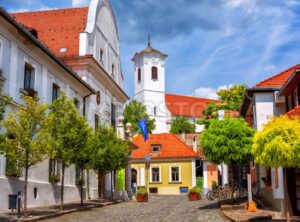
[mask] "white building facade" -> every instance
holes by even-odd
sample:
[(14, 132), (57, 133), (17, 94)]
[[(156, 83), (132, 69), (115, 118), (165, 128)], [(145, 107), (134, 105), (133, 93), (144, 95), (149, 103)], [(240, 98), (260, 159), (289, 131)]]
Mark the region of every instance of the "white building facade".
[[(108, 0), (92, 0), (88, 8), (53, 10), (40, 12), (16, 13), (12, 17), (2, 9), (0, 13), (0, 72), (5, 79), (3, 87), (5, 93), (11, 96), (13, 100), (8, 109), (15, 109), (22, 104), (22, 95), (26, 93), (25, 87), (29, 87), (35, 91), (42, 103), (51, 103), (61, 91), (65, 91), (68, 97), (73, 98), (78, 108), (87, 119), (91, 126), (96, 128), (100, 122), (116, 126), (116, 121), (122, 113), (123, 104), (129, 99), (123, 89), (124, 78), (121, 71), (119, 45), (118, 32), (113, 11)], [(50, 163), (47, 159), (29, 170), (28, 207), (54, 204), (59, 202), (60, 196), (60, 183), (53, 185), (49, 182)], [(8, 210), (8, 195), (23, 191), (24, 178), (15, 178), (6, 176), (6, 160), (3, 154), (0, 158), (0, 195), (2, 199), (0, 206), (0, 211)], [(65, 202), (80, 201), (80, 193), (76, 184), (76, 170), (74, 165), (65, 170)], [(88, 175), (85, 171), (86, 184), (84, 188), (85, 198), (98, 198), (98, 187), (96, 174), (90, 171)], [(63, 27), (64, 23), (54, 22), (62, 19), (62, 14), (71, 21), (77, 22), (79, 14), (86, 23), (82, 29), (76, 29), (76, 33), (68, 33), (68, 27)], [(107, 197), (111, 194), (111, 174), (107, 174), (105, 181), (105, 191)], [(61, 39), (56, 39), (54, 32), (65, 29), (66, 33), (60, 33)], [(30, 81), (25, 80), (26, 73), (30, 72)], [(49, 18), (46, 25), (44, 19), (42, 24), (40, 18)], [(51, 33), (44, 33), (47, 29)], [(47, 35), (53, 38), (46, 39)], [(64, 34), (67, 38), (63, 39)]]
[[(290, 74), (294, 71), (293, 67), (289, 69), (257, 84), (252, 88), (247, 89), (241, 109), (240, 113), (254, 129), (259, 131), (262, 130), (265, 124), (274, 117), (285, 113), (286, 111), (285, 98), (278, 96), (278, 93)], [(251, 162), (250, 167), (253, 182), (257, 183), (257, 188), (259, 189), (259, 193), (270, 202), (275, 209), (280, 210), (284, 210), (284, 191), (283, 168), (271, 168), (261, 165), (257, 165)]]

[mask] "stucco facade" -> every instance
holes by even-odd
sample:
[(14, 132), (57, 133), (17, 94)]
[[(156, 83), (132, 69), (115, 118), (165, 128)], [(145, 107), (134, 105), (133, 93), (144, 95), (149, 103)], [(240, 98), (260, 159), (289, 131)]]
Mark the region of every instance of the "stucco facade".
[[(285, 112), (285, 104), (283, 98), (278, 98), (277, 94), (281, 87), (264, 89), (256, 88), (251, 88), (246, 92), (250, 99), (247, 109), (243, 109), (243, 108), (247, 106), (242, 107), (242, 111), (242, 115), (247, 119), (248, 117), (248, 122), (251, 123), (253, 128), (257, 130), (262, 130), (264, 125), (271, 119), (275, 116), (279, 116)], [(284, 191), (283, 174), (283, 170), (281, 167), (276, 169), (272, 168), (270, 169), (262, 165), (255, 165), (251, 164), (250, 170), (251, 170), (253, 181), (258, 183), (259, 189), (260, 194), (270, 201), (274, 209), (280, 210), (284, 210)], [(270, 178), (270, 184), (267, 184), (263, 178)]]
[[(52, 47), (46, 47), (47, 43), (44, 39), (43, 43), (17, 22), (26, 17), (22, 24), (30, 21), (27, 16), (42, 16), (43, 13), (54, 15), (61, 10), (48, 11), (24, 14), (20, 18), (15, 14), (17, 21), (2, 10), (0, 16), (0, 68), (5, 79), (3, 88), (5, 93), (11, 96), (13, 101), (6, 110), (16, 109), (23, 103), (22, 96), (24, 92), (24, 74), (26, 64), (32, 69), (31, 88), (35, 90), (41, 103), (52, 103), (54, 86), (58, 88), (59, 92), (64, 91), (68, 97), (77, 101), (77, 106), (81, 113), (85, 115), (92, 128), (96, 127), (96, 114), (99, 118), (99, 121), (116, 126), (116, 122), (128, 97), (123, 90), (123, 77), (120, 64), (120, 58), (118, 32), (113, 11), (108, 0), (92, 0), (87, 11), (87, 21), (85, 30), (78, 34), (78, 47), (77, 56), (64, 56), (58, 59), (59, 53), (65, 51), (69, 52), (70, 48), (62, 49), (58, 52), (52, 51)], [(53, 185), (49, 182), (49, 160), (46, 160), (29, 169), (28, 188), (28, 207), (54, 204), (59, 202), (60, 183)], [(19, 191), (23, 192), (24, 177), (14, 178), (6, 176), (6, 156), (0, 155), (0, 195), (2, 199), (0, 206), (0, 211), (8, 210), (8, 194), (15, 194)], [(65, 202), (80, 201), (80, 192), (76, 184), (76, 170), (74, 165), (65, 170)], [(89, 185), (84, 187), (84, 198), (98, 198), (97, 181), (97, 175), (91, 170), (84, 173), (85, 180)], [(105, 192), (108, 197), (111, 193), (111, 174), (107, 174), (105, 182)], [(47, 24), (38, 24), (37, 29), (47, 27)], [(49, 23), (52, 21), (49, 15)], [(33, 22), (39, 22), (36, 18)], [(37, 190), (37, 196), (33, 194)]]
[[(138, 187), (142, 186), (146, 186), (150, 189), (157, 188), (157, 193), (164, 195), (177, 195), (181, 193), (180, 190), (181, 188), (185, 188), (189, 189), (196, 186), (195, 160), (193, 159), (180, 160), (180, 159), (175, 160), (169, 159), (171, 160), (160, 160), (162, 161), (154, 160), (151, 164), (149, 170), (145, 169), (145, 162), (139, 162), (132, 160), (131, 168), (137, 170), (137, 185)], [(179, 167), (179, 182), (172, 182), (171, 175), (171, 167)], [(160, 177), (158, 182), (152, 182), (152, 168), (159, 168)], [(148, 173), (148, 179), (146, 178)]]

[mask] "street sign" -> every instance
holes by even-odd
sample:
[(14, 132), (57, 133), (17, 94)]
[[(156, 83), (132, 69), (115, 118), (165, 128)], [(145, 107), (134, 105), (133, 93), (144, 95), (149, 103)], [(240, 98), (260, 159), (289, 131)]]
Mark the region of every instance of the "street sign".
[(146, 163), (145, 164), (145, 168), (148, 169), (150, 168), (150, 164), (151, 156), (150, 155), (146, 155), (145, 157)]
[(151, 160), (151, 156), (150, 155), (146, 155), (145, 158), (145, 159), (147, 162)]

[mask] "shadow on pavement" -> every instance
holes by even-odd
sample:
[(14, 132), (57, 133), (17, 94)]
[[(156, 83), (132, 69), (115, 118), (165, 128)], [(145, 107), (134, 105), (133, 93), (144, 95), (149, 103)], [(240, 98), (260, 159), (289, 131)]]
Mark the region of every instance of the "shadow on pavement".
[(212, 203), (198, 208), (199, 210), (214, 209), (219, 209), (219, 207), (217, 203)]

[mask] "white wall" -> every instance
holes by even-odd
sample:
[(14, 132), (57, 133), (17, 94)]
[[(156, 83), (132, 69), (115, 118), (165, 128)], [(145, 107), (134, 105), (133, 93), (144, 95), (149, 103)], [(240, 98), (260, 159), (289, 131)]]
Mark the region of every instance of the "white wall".
[[(22, 95), (20, 91), (24, 86), (24, 67), (26, 62), (34, 68), (34, 88), (37, 92), (41, 103), (48, 103), (52, 101), (52, 87), (53, 83), (57, 83), (64, 92), (72, 99), (76, 97), (80, 102), (80, 109), (83, 105), (83, 96), (88, 94), (89, 90), (81, 83), (73, 77), (59, 65), (55, 62), (45, 53), (26, 39), (16, 31), (0, 16), (0, 67), (6, 80), (4, 84), (4, 92), (10, 95), (15, 103), (19, 104), (23, 104)], [(59, 185), (53, 187), (49, 182), (49, 162), (46, 160), (30, 168), (28, 182), (28, 207), (58, 203), (59, 199)], [(0, 211), (8, 210), (8, 194), (15, 194), (19, 191), (24, 192), (23, 188), (24, 178), (13, 178), (5, 176), (6, 161), (4, 156), (0, 154), (0, 192), (1, 196)], [(80, 193), (75, 184), (75, 167), (66, 168), (65, 180), (66, 184), (65, 191), (65, 201), (67, 202), (80, 200)], [(95, 180), (91, 180), (90, 186), (91, 192), (96, 192), (97, 184)], [(33, 192), (34, 188), (38, 188), (38, 199), (33, 199)], [(10, 104), (7, 111), (16, 109), (15, 105)], [(90, 178), (96, 176), (92, 173)]]
[[(134, 63), (135, 99), (146, 105), (148, 115), (153, 119), (155, 119), (155, 123), (156, 127), (153, 133), (164, 133), (169, 132), (169, 127), (167, 124), (168, 117), (170, 115), (165, 103), (165, 59), (161, 57), (160, 53), (147, 53), (140, 56), (135, 57)], [(152, 68), (153, 66), (157, 67), (158, 71), (158, 80), (152, 80)], [(138, 81), (138, 73), (139, 67), (141, 70), (141, 81)], [(153, 112), (156, 107), (156, 114)]]
[[(257, 130), (262, 130), (264, 125), (271, 119), (275, 116), (277, 116), (285, 112), (285, 104), (283, 103), (275, 104), (274, 100), (275, 102), (274, 92), (268, 92), (270, 93), (263, 92), (265, 93), (256, 93), (254, 94), (255, 104), (254, 110), (256, 115), (256, 124)], [(277, 189), (275, 186), (275, 169), (271, 169), (272, 190), (274, 199), (281, 199), (284, 197), (283, 182), (283, 172), (282, 168), (278, 168), (278, 177), (279, 185)], [(264, 188), (265, 186), (261, 178), (265, 176), (265, 173), (266, 169), (263, 165), (258, 167), (260, 177), (259, 179), (259, 183), (261, 188)]]

